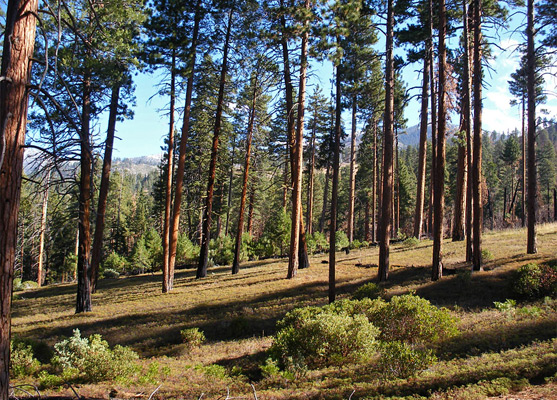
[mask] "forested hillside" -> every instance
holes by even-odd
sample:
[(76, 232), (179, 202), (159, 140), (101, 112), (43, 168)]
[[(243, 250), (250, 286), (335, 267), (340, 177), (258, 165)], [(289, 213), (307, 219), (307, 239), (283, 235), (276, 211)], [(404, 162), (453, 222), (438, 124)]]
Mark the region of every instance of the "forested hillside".
[[(557, 211), (557, 128), (555, 109), (557, 18), (554, 0), (525, 1), (367, 0), (193, 0), (8, 0), (4, 11), (0, 91), (0, 400), (10, 398), (10, 358), (13, 375), (40, 379), (47, 388), (84, 381), (111, 382), (137, 373), (138, 354), (128, 347), (109, 348), (100, 336), (74, 337), (44, 344), (52, 356), (36, 361), (37, 346), (11, 340), (11, 318), (20, 312), (37, 321), (53, 312), (54, 300), (41, 310), (26, 308), (33, 297), (69, 290), (76, 296), (60, 303), (101, 332), (109, 322), (88, 320), (90, 314), (115, 312), (98, 306), (110, 278), (119, 283), (156, 282), (161, 293), (140, 315), (123, 315), (114, 329), (129, 330), (131, 318), (149, 318), (178, 292), (185, 275), (202, 292), (226, 271), (242, 286), (250, 265), (280, 265), (288, 289), (312, 275), (316, 295), (326, 295), (329, 305), (306, 309), (279, 309), (262, 325), (276, 333), (271, 349), (258, 348), (270, 358), (256, 370), (286, 386), (312, 372), (349, 365), (360, 379), (423, 377), (437, 360), (455, 362), (475, 352), (448, 341), (469, 330), (478, 310), (472, 310), (459, 326), (458, 310), (447, 311), (412, 293), (414, 261), (394, 264), (397, 252), (417, 247), (421, 253), (419, 285), (442, 287), (458, 269), (464, 290), (487, 269), (505, 271), (505, 282), (484, 306), (525, 314), (522, 323), (542, 326), (541, 335), (525, 328), (525, 338), (498, 343), (493, 350), (535, 352), (536, 342), (542, 349), (535, 370), (481, 377), (513, 390), (554, 375), (548, 322), (554, 322), (557, 272), (551, 252)], [(165, 124), (159, 130), (147, 125), (132, 133), (134, 142), (148, 136), (165, 137), (161, 148), (151, 148), (136, 160), (116, 159), (120, 131), (138, 107), (152, 101)], [(355, 293), (343, 284), (341, 264), (349, 259), (352, 267), (367, 266), (375, 282)], [(221, 328), (201, 323), (179, 332), (188, 349), (198, 347), (205, 337), (228, 340), (215, 334)], [(453, 386), (480, 385), (479, 380), (465, 379), (433, 384), (426, 379), (417, 394), (440, 392), (449, 397)], [(382, 394), (380, 385), (367, 388), (362, 396), (412, 396), (409, 389), (391, 387)], [(322, 389), (342, 387), (334, 396), (348, 398), (342, 375), (325, 375)], [(12, 313), (13, 291), (37, 289), (20, 304)], [(196, 318), (217, 303), (215, 295), (190, 313)], [(517, 260), (498, 255), (501, 265), (490, 264), (494, 254), (505, 247)], [(273, 306), (284, 293), (272, 291), (262, 295)], [(147, 95), (135, 87), (147, 80), (155, 94)], [(507, 127), (486, 131), (490, 117)], [(109, 370), (85, 356), (98, 352)], [(175, 341), (148, 339), (156, 349)], [(363, 261), (348, 257), (356, 251), (374, 258)], [(455, 304), (466, 305), (467, 292), (461, 292)], [(240, 379), (261, 380), (243, 371)], [(506, 234), (515, 238), (502, 246)], [(515, 58), (500, 58), (505, 50)], [(488, 350), (480, 342), (478, 355)], [(395, 277), (401, 289), (391, 288)]]

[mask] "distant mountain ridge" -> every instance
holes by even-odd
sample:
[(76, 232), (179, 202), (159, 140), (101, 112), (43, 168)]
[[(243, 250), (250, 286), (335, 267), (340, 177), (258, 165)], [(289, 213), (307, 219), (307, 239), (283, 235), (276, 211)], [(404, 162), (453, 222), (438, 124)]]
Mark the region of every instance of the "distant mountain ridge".
[(113, 169), (118, 171), (122, 171), (134, 174), (147, 175), (152, 172), (158, 169), (161, 161), (163, 157), (162, 153), (158, 154), (143, 156), (128, 158), (115, 158), (113, 162)]
[[(410, 146), (418, 146), (420, 137), (420, 125), (418, 124), (398, 132), (399, 146), (403, 147)], [(448, 139), (456, 132), (458, 128), (456, 125), (448, 124), (447, 126), (448, 134)], [(428, 131), (427, 135), (428, 139), (431, 139), (431, 126), (428, 125)]]

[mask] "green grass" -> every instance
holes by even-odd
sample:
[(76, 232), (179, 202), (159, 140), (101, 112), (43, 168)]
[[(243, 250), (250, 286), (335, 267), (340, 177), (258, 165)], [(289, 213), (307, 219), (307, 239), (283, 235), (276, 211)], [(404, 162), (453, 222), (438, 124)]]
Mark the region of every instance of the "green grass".
[[(354, 398), (453, 398), (472, 399), (521, 390), (530, 385), (554, 381), (557, 370), (557, 314), (555, 302), (517, 305), (516, 312), (498, 311), (493, 304), (513, 297), (509, 287), (511, 272), (530, 262), (542, 263), (557, 258), (557, 224), (539, 226), (538, 254), (526, 256), (526, 231), (520, 230), (485, 233), (482, 244), (494, 257), (485, 264), (486, 271), (470, 274), (464, 259), (464, 242), (444, 242), (445, 277), (437, 283), (430, 280), (432, 242), (426, 240), (410, 248), (402, 243), (392, 246), (390, 280), (383, 286), (387, 297), (412, 291), (439, 306), (447, 307), (460, 318), (461, 335), (442, 343), (439, 363), (409, 380), (384, 380), (377, 371), (374, 362), (293, 374), (263, 375), (260, 367), (265, 364), (276, 321), (295, 307), (327, 304), (328, 255), (311, 258), (311, 268), (299, 271), (296, 279), (286, 280), (287, 260), (268, 260), (244, 263), (239, 275), (232, 276), (228, 267), (213, 268), (206, 279), (196, 280), (194, 270), (180, 270), (176, 275), (175, 288), (171, 293), (161, 294), (161, 274), (147, 275), (100, 281), (98, 291), (93, 297), (93, 313), (74, 315), (75, 287), (72, 283), (21, 292), (13, 307), (13, 333), (17, 336), (44, 342), (51, 346), (78, 327), (84, 336), (98, 333), (111, 344), (129, 346), (140, 354), (137, 374), (124, 382), (107, 382), (81, 385), (79, 391), (82, 396), (107, 398), (113, 388), (124, 397), (131, 393), (149, 393), (162, 384), (154, 398), (185, 398), (189, 399), (226, 397), (227, 388), (232, 396), (253, 397), (250, 382), (254, 383), (259, 398), (269, 399), (312, 398), (330, 398), (347, 399), (355, 389)], [(377, 272), (378, 248), (365, 248), (337, 254), (337, 289), (340, 298), (350, 296), (360, 285), (374, 280)], [(207, 338), (206, 343), (192, 349), (182, 342), (180, 331), (189, 328), (199, 328)], [(68, 388), (53, 388), (42, 394), (73, 395)], [(33, 376), (16, 380), (13, 384), (38, 382)]]

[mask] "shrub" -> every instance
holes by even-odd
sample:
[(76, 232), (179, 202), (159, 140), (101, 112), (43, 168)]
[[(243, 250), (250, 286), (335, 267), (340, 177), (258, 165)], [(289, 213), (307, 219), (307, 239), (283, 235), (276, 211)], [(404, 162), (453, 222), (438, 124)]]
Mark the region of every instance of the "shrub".
[[(124, 273), (128, 267), (128, 263), (126, 258), (113, 251), (108, 255), (104, 261), (103, 266), (105, 270), (111, 270), (115, 271), (119, 273)], [(105, 276), (106, 278), (106, 273)]]
[(420, 242), (420, 240), (418, 238), (414, 237), (409, 237), (403, 241), (402, 244), (404, 247), (409, 248), (416, 247)]
[(393, 297), (388, 303), (375, 300), (374, 305), (366, 314), (371, 322), (381, 330), (380, 339), (385, 342), (398, 341), (410, 344), (424, 343), (432, 345), (439, 342), (441, 338), (448, 338), (457, 334), (457, 320), (444, 308), (437, 308), (427, 300), (412, 294)]
[(375, 338), (379, 332), (362, 314), (349, 315), (345, 313), (337, 313), (330, 308), (308, 307), (291, 311), (277, 325), (279, 329), (270, 351), (272, 355), (286, 367), (292, 369), (317, 368), (360, 361), (369, 358), (374, 348)]
[(359, 287), (353, 294), (353, 299), (360, 300), (365, 298), (374, 299), (380, 297), (382, 297), (384, 293), (384, 289), (378, 285), (372, 282), (369, 282)]
[(337, 231), (335, 237), (335, 247), (336, 251), (339, 251), (345, 248), (349, 247), (349, 241), (347, 236), (345, 232), (343, 231)]
[(385, 376), (390, 377), (405, 378), (413, 376), (432, 365), (436, 362), (436, 357), (430, 349), (418, 349), (406, 343), (398, 341), (383, 342), (380, 347), (380, 352), (379, 369)]
[(137, 354), (128, 348), (117, 345), (111, 350), (107, 342), (101, 338), (99, 334), (92, 335), (88, 338), (82, 338), (79, 330), (75, 329), (72, 337), (69, 338), (55, 344), (55, 355), (53, 359), (53, 365), (60, 367), (63, 373), (69, 373), (75, 379), (90, 382), (95, 382), (128, 377), (137, 370), (134, 361), (138, 358)]
[(217, 238), (210, 241), (209, 248), (209, 255), (213, 260), (215, 264), (220, 265), (229, 265), (233, 263), (234, 257), (234, 241), (231, 236), (222, 236)]
[(204, 333), (197, 328), (187, 328), (189, 329), (184, 329), (180, 331), (180, 336), (181, 334), (182, 341), (186, 346), (188, 350), (192, 350), (194, 347), (198, 347), (205, 342), (206, 339)]
[(35, 359), (31, 345), (22, 342), (14, 341), (10, 341), (10, 368), (11, 376), (15, 378), (32, 375), (39, 368), (39, 362)]
[(533, 263), (530, 263), (519, 268), (515, 274), (511, 282), (514, 291), (519, 297), (534, 298), (540, 298), (546, 296), (555, 296), (557, 293), (557, 267), (552, 265), (543, 265), (539, 266)]
[(120, 275), (121, 274), (117, 271), (112, 269), (104, 269), (104, 271), (102, 273), (103, 278), (110, 279), (114, 279), (119, 277)]
[(198, 257), (199, 255), (200, 248), (191, 241), (185, 233), (179, 234), (176, 249), (176, 262), (182, 264), (180, 263), (185, 263)]
[(23, 281), (21, 284), (23, 290), (33, 289), (38, 288), (38, 283), (34, 281)]
[(490, 250), (484, 249), (482, 249), (481, 253), (481, 257), (483, 261), (490, 261), (494, 259), (494, 257)]
[(21, 278), (14, 278), (13, 281), (13, 291), (15, 292), (24, 290), (23, 289), (23, 287)]
[(350, 245), (350, 248), (353, 249), (360, 249), (358, 248), (362, 247), (362, 243), (359, 240), (355, 239), (354, 239)]
[(313, 253), (311, 254), (317, 253), (321, 253), (329, 249), (329, 244), (325, 235), (321, 232), (315, 232), (305, 238), (306, 240), (308, 248), (308, 252)]

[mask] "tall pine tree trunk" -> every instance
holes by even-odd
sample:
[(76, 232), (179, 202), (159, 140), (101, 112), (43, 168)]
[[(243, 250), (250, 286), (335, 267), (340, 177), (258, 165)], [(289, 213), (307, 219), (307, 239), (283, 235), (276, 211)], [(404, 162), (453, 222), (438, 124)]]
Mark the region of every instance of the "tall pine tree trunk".
[(372, 243), (376, 243), (377, 239), (377, 193), (379, 164), (378, 153), (377, 126), (377, 121), (374, 117), (373, 124), (373, 163), (372, 192), (371, 216), (372, 220), (371, 233), (371, 239)]
[(434, 210), (433, 251), (432, 274), (432, 280), (439, 280), (443, 275), (442, 253), (444, 224), (444, 201), (445, 157), (446, 116), (446, 46), (445, 42), (446, 38), (446, 11), (445, 0), (441, 0), (439, 4), (439, 87), (439, 98), (438, 105), (439, 109), (438, 118), (436, 175), (434, 181)]
[(111, 169), (113, 145), (115, 134), (115, 129), (118, 112), (118, 107), (120, 88), (120, 84), (115, 84), (112, 90), (109, 114), (109, 120), (107, 130), (107, 135), (105, 143), (105, 149), (99, 194), (95, 228), (92, 252), (91, 271), (91, 288), (93, 293), (95, 292), (99, 273), (99, 268), (102, 252), (102, 244), (104, 231), (106, 210), (109, 187)]
[(225, 236), (228, 236), (229, 230), (230, 212), (231, 208), (232, 194), (232, 189), (234, 173), (234, 165), (235, 153), (236, 143), (236, 139), (234, 136), (232, 143), (231, 165), (229, 174), (229, 178), (227, 194), (227, 208), (225, 226)]
[(482, 77), (482, 67), (481, 63), (482, 55), (482, 26), (481, 22), (482, 12), (482, 0), (474, 0), (474, 76), (473, 80), (474, 96), (474, 127), (473, 150), (473, 181), (471, 182), (473, 190), (473, 270), (478, 271), (482, 269), (482, 257), (481, 250), (483, 217), (481, 184), (482, 178), (482, 171), (481, 167), (482, 157)]
[(527, 85), (528, 119), (528, 193), (527, 210), (528, 214), (527, 225), (527, 254), (533, 254), (537, 253), (536, 223), (538, 202), (537, 195), (537, 177), (536, 154), (536, 109), (535, 70), (536, 68), (534, 42), (535, 31), (534, 22), (534, 0), (528, 0), (528, 8), (527, 13), (528, 17), (527, 28), (527, 62), (528, 66)]
[(418, 177), (416, 197), (416, 203), (414, 217), (414, 237), (420, 240), (421, 236), (423, 223), (423, 214), (425, 194), (426, 172), (427, 142), (428, 120), (428, 98), (429, 75), (429, 49), (426, 49), (424, 57), (423, 78), (421, 101), (420, 139), (419, 143), (418, 166)]
[(314, 196), (314, 186), (315, 164), (315, 150), (316, 136), (315, 127), (313, 127), (312, 132), (310, 143), (310, 157), (308, 171), (309, 176), (308, 179), (307, 211), (306, 222), (306, 235), (311, 235), (313, 232), (313, 218)]
[(524, 95), (523, 93), (521, 105), (522, 103), (522, 157), (521, 162), (522, 166), (521, 177), (522, 190), (521, 197), (522, 201), (521, 208), (521, 223), (522, 227), (526, 227), (526, 202), (527, 184), (526, 173), (527, 169), (526, 160), (526, 142), (525, 119), (525, 102)]
[(169, 253), (170, 233), (170, 229), (172, 206), (172, 197), (174, 150), (175, 145), (174, 142), (175, 137), (174, 132), (175, 103), (176, 93), (175, 87), (176, 79), (176, 50), (172, 48), (171, 67), (170, 96), (169, 115), (169, 130), (168, 141), (167, 164), (165, 187), (165, 205), (163, 226), (162, 239), (163, 254), (162, 287), (162, 292), (165, 293), (169, 291), (169, 268), (170, 258)]
[(350, 159), (349, 203), (348, 218), (348, 237), (350, 245), (353, 241), (354, 237), (354, 218), (355, 198), (356, 154), (356, 120), (357, 106), (356, 97), (354, 94), (352, 101), (352, 117), (351, 136)]
[(466, 262), (472, 262), (472, 247), (473, 243), (472, 232), (473, 205), (472, 186), (473, 179), (472, 172), (473, 149), (471, 131), (471, 116), (470, 112), (471, 108), (470, 71), (470, 28), (469, 24), (470, 14), (470, 9), (467, 10), (467, 0), (463, 0), (463, 22), (465, 39), (464, 42), (464, 77), (463, 88), (462, 111), (466, 142), (466, 160), (467, 178), (466, 195), (465, 224), (466, 246)]
[(43, 194), (43, 198), (41, 210), (40, 235), (39, 233), (39, 250), (37, 272), (37, 283), (40, 288), (43, 283), (45, 278), (44, 263), (44, 254), (45, 252), (44, 247), (45, 238), (49, 195), (51, 172), (53, 171), (49, 169), (47, 173), (46, 181), (45, 186), (45, 190)]
[(329, 303), (334, 302), (336, 297), (336, 241), (337, 219), (338, 190), (339, 172), (340, 147), (341, 137), (341, 117), (342, 109), (341, 92), (342, 72), (340, 67), (336, 65), (336, 87), (334, 136), (333, 155), (332, 187), (330, 221), (329, 254), (329, 289), (328, 293)]
[(83, 95), (82, 114), (81, 118), (82, 122), (80, 137), (80, 172), (79, 195), (79, 243), (77, 269), (77, 276), (78, 282), (77, 286), (76, 313), (89, 312), (92, 310), (91, 301), (91, 273), (90, 256), (91, 244), (90, 221), (91, 199), (92, 157), (92, 152), (90, 144), (90, 121), (91, 79), (90, 72), (86, 70), (83, 81)]
[[(467, 173), (467, 166), (466, 143), (459, 143), (458, 149), (457, 168), (456, 193), (455, 194), (454, 221), (452, 231), (452, 241), (463, 241), (465, 238), (465, 223), (466, 201)], [(463, 118), (461, 115), (461, 133), (465, 130), (463, 126)]]
[(9, 0), (6, 13), (1, 69), (0, 94), (0, 213), (0, 292), (0, 400), (9, 400), (9, 377), (11, 326), (11, 306), (14, 268), (17, 244), (17, 223), (20, 200), (23, 159), (28, 101), (27, 85), (30, 79), (31, 61), (33, 54), (35, 39), (37, 0), (24, 1)]
[(244, 220), (244, 215), (248, 184), (251, 152), (256, 106), (257, 87), (258, 83), (256, 78), (253, 84), (254, 86), (252, 97), (252, 103), (249, 112), (249, 117), (246, 141), (246, 152), (243, 177), (243, 183), (240, 201), (239, 215), (237, 228), (235, 248), (234, 258), (232, 266), (232, 274), (236, 274), (239, 272), (240, 252), (241, 248)]
[[(303, 22), (305, 28), (302, 34), (302, 40), (300, 62), (300, 78), (298, 98), (298, 106), (297, 123), (295, 136), (291, 142), (292, 146), (292, 178), (293, 188), (292, 201), (293, 205), (292, 212), (292, 223), (289, 261), (287, 278), (291, 278), (295, 277), (300, 263), (300, 237), (303, 233), (302, 220), (303, 222), (301, 198), (302, 200), (302, 176), (303, 166), (302, 162), (303, 150), (303, 131), (306, 88), (307, 56), (308, 48), (309, 34), (308, 30), (309, 22), (307, 19)], [(310, 0), (305, 0), (304, 6), (307, 11), (310, 7)]]
[(388, 0), (387, 28), (386, 45), (385, 102), (384, 125), (383, 156), (383, 174), (381, 206), (380, 231), (379, 237), (380, 245), (378, 272), (378, 280), (383, 281), (387, 280), (389, 271), (390, 235), (392, 212), (393, 162), (394, 122), (394, 70), (393, 47), (394, 14), (393, 7), (393, 0)]
[(319, 223), (319, 231), (324, 234), (325, 227), (326, 213), (328, 201), (329, 186), (330, 176), (330, 163), (328, 159), (327, 162), (325, 176), (325, 180), (323, 196), (323, 204), (320, 218)]
[(189, 132), (189, 127), (191, 108), (191, 102), (193, 90), (193, 85), (199, 28), (202, 17), (201, 0), (197, 1), (194, 21), (194, 25), (190, 50), (190, 59), (188, 65), (188, 74), (186, 86), (186, 94), (183, 121), (179, 149), (178, 165), (176, 171), (176, 182), (170, 230), (169, 249), (168, 285), (168, 290), (172, 290), (174, 281), (174, 273), (176, 258), (176, 253), (179, 229), (180, 211), (181, 206), (187, 147)]
[(219, 85), (219, 91), (215, 116), (215, 121), (211, 153), (205, 210), (204, 210), (199, 261), (196, 277), (201, 278), (205, 277), (207, 273), (208, 254), (209, 250), (210, 233), (212, 222), (212, 213), (214, 186), (216, 174), (216, 170), (223, 109), (224, 105), (224, 92), (225, 88), (228, 63), (228, 56), (230, 45), (231, 29), (232, 25), (233, 9), (229, 9), (228, 21), (224, 46), (222, 62)]

